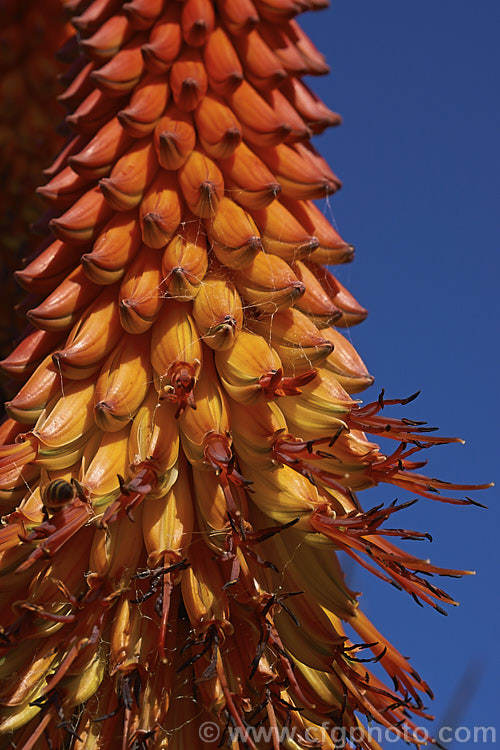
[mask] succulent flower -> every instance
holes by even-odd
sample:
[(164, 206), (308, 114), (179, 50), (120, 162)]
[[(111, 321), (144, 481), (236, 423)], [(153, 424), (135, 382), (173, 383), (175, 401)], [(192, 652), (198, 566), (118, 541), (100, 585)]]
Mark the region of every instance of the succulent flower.
[[(64, 56), (72, 64), (63, 101), (69, 137), (39, 193), (47, 202), (46, 239), (17, 279), (30, 293), (28, 334), (1, 365), (21, 386), (6, 406), (8, 418), (0, 427), (0, 502), (4, 516), (0, 534), (0, 737), (18, 749), (157, 750), (192, 747), (335, 748), (334, 731), (345, 730), (345, 747), (380, 747), (362, 728), (372, 719), (406, 740), (425, 712), (423, 694), (433, 696), (426, 682), (358, 608), (359, 595), (347, 586), (336, 554), (340, 550), (385, 581), (438, 610), (454, 602), (431, 577), (466, 572), (439, 568), (394, 545), (392, 538), (425, 539), (426, 533), (385, 526), (410, 502), (363, 508), (356, 493), (384, 482), (445, 503), (476, 504), (454, 494), (466, 488), (421, 475), (420, 450), (458, 440), (434, 435), (426, 423), (386, 415), (386, 409), (413, 400), (384, 398), (364, 405), (354, 397), (374, 381), (342, 330), (364, 320), (366, 312), (327, 267), (352, 261), (353, 253), (313, 201), (335, 192), (342, 184), (311, 144), (311, 136), (341, 122), (303, 83), (303, 76), (327, 73), (328, 65), (294, 19), (300, 11), (324, 8), (324, 0), (64, 0), (75, 34), (65, 45)], [(378, 435), (394, 440), (394, 451), (386, 455), (375, 441)], [(379, 662), (390, 684), (369, 669), (369, 662)]]

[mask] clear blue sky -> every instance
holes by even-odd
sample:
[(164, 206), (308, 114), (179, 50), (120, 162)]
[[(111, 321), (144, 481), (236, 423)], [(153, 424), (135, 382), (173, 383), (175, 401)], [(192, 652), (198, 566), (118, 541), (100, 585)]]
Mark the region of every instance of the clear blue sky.
[[(303, 15), (300, 22), (333, 67), (330, 76), (308, 81), (331, 108), (343, 114), (344, 124), (316, 139), (315, 144), (344, 182), (343, 190), (331, 199), (330, 208), (343, 236), (357, 247), (354, 264), (340, 269), (339, 277), (370, 312), (368, 320), (350, 334), (377, 383), (364, 400), (374, 399), (382, 386), (392, 396), (404, 396), (422, 388), (422, 396), (407, 409), (406, 416), (427, 419), (443, 434), (465, 437), (467, 445), (437, 447), (429, 453), (431, 475), (462, 482), (497, 481), (497, 487), (474, 495), (491, 509), (450, 506), (424, 499), (398, 520), (404, 527), (431, 531), (434, 543), (412, 550), (440, 565), (477, 570), (477, 576), (460, 580), (442, 579), (445, 588), (462, 603), (445, 617), (415, 605), (409, 597), (353, 570), (355, 587), (365, 590), (361, 605), (429, 681), (437, 696), (432, 708), (438, 721), (471, 727), (496, 725), (500, 743), (498, 558), (500, 522), (498, 490), (499, 424), (499, 322), (498, 307), (500, 215), (499, 197), (500, 75), (500, 1), (490, 0), (333, 0), (330, 10)], [(360, 495), (366, 506), (405, 495), (387, 486)], [(475, 686), (474, 671), (482, 674)], [(456, 742), (448, 747), (466, 746)]]

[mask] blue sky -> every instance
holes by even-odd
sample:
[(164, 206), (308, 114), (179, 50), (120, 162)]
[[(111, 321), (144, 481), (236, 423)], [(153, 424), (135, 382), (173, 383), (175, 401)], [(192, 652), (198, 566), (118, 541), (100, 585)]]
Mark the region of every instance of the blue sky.
[[(499, 369), (498, 303), (500, 214), (499, 205), (499, 76), (500, 2), (490, 0), (333, 0), (330, 10), (303, 15), (300, 22), (333, 67), (330, 76), (308, 81), (329, 106), (343, 115), (345, 124), (314, 140), (345, 186), (326, 206), (345, 238), (357, 247), (353, 265), (339, 269), (339, 277), (371, 313), (365, 323), (351, 331), (351, 337), (377, 382), (364, 400), (373, 400), (382, 386), (393, 396), (406, 396), (421, 388), (422, 396), (404, 412), (406, 417), (426, 419), (444, 434), (465, 437), (467, 445), (435, 447), (429, 454), (429, 474), (458, 482), (498, 481)], [(438, 722), (468, 727), (497, 725), (499, 743), (498, 679), (499, 658), (498, 537), (500, 526), (498, 488), (473, 495), (490, 506), (488, 511), (423, 500), (398, 520), (404, 527), (431, 531), (435, 542), (415, 551), (442, 566), (477, 570), (477, 576), (460, 580), (442, 579), (445, 588), (461, 602), (447, 617), (417, 607), (410, 598), (353, 570), (354, 587), (364, 590), (362, 604), (369, 617), (400, 647), (437, 693), (432, 708)], [(405, 495), (388, 485), (360, 495), (366, 506)], [(465, 743), (456, 741), (447, 747), (462, 748)]]

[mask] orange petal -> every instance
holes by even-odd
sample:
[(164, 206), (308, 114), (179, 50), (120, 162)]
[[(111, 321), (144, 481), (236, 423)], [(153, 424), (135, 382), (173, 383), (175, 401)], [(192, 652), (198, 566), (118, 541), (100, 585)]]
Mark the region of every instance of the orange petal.
[(185, 163), (178, 171), (179, 184), (187, 204), (191, 211), (202, 218), (208, 218), (216, 213), (218, 205), (224, 194), (224, 181), (221, 173), (215, 162), (198, 150), (194, 150), (190, 155)]
[(231, 109), (220, 99), (207, 95), (200, 103), (194, 113), (197, 132), (201, 145), (208, 155), (215, 159), (222, 159), (230, 157), (241, 141), (242, 133), (239, 122)]
[(159, 162), (164, 169), (177, 170), (183, 165), (195, 147), (196, 141), (196, 133), (191, 114), (178, 109), (175, 105), (171, 104), (164, 115), (156, 125), (154, 135), (154, 143)]
[(141, 201), (146, 188), (151, 182), (158, 168), (158, 164), (154, 147), (149, 137), (136, 141), (129, 151), (117, 161), (112, 170), (109, 178), (104, 178), (99, 181), (99, 185), (110, 207), (118, 211), (126, 211), (138, 205)]
[(126, 331), (135, 334), (143, 333), (149, 329), (159, 314), (162, 304), (160, 257), (156, 250), (143, 245), (140, 249), (135, 259), (130, 266), (122, 282), (119, 295), (120, 303), (120, 316), (122, 324)]
[(82, 150), (69, 157), (68, 162), (77, 173), (89, 179), (96, 179), (109, 174), (115, 162), (132, 145), (132, 139), (125, 131), (117, 118), (113, 118), (99, 129), (97, 133)]
[(181, 220), (183, 205), (179, 190), (177, 178), (174, 172), (161, 169), (142, 200), (140, 208), (140, 222), (143, 242), (150, 247), (158, 249), (165, 246), (179, 226)]
[(207, 93), (208, 83), (207, 74), (198, 48), (194, 48), (186, 47), (176, 59), (172, 66), (170, 73), (170, 84), (174, 100), (178, 107), (185, 111), (191, 111), (195, 109), (199, 103)]
[(217, 26), (209, 37), (203, 50), (203, 56), (210, 87), (217, 95), (223, 97), (231, 94), (241, 83), (243, 79), (243, 70), (237, 54), (228, 35), (222, 26)]
[(163, 113), (167, 104), (170, 93), (168, 84), (164, 77), (146, 75), (136, 87), (130, 98), (130, 102), (127, 107), (118, 113), (118, 118), (127, 134), (135, 138), (141, 138), (152, 132), (158, 120)]
[(156, 74), (162, 74), (169, 70), (172, 64), (177, 58), (180, 52), (182, 45), (182, 32), (180, 24), (180, 6), (175, 3), (168, 3), (166, 11), (156, 22), (149, 36), (149, 41), (141, 47), (146, 66), (150, 71)]
[(224, 177), (225, 184), (233, 199), (249, 210), (262, 208), (272, 203), (281, 190), (281, 186), (273, 174), (259, 157), (242, 142), (228, 159), (220, 160), (219, 165)]
[(184, 40), (189, 46), (200, 46), (204, 44), (207, 38), (213, 30), (215, 19), (213, 4), (210, 0), (184, 0), (182, 11), (181, 22)]

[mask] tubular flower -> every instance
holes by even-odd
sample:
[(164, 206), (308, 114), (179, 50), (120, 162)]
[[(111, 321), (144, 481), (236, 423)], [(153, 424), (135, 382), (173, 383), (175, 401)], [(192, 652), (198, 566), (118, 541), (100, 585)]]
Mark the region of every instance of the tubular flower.
[[(386, 408), (410, 401), (383, 397), (364, 406), (353, 397), (374, 381), (341, 330), (363, 320), (367, 313), (325, 266), (349, 262), (354, 253), (312, 201), (336, 192), (341, 183), (312, 145), (311, 136), (340, 121), (305, 85), (302, 76), (326, 73), (328, 66), (293, 18), (302, 10), (325, 7), (325, 0), (66, 0), (75, 35), (66, 46), (72, 73), (63, 100), (70, 136), (40, 192), (52, 215), (42, 247), (17, 276), (30, 293), (28, 334), (2, 365), (20, 384), (0, 428), (0, 502), (4, 516), (0, 534), (0, 737), (20, 750), (48, 748), (162, 750), (168, 747), (335, 748), (328, 729), (345, 728), (348, 747), (379, 748), (362, 726), (372, 719), (406, 739), (424, 712), (422, 695), (432, 692), (410, 664), (359, 611), (357, 594), (346, 587), (336, 554), (340, 549), (380, 578), (437, 609), (454, 602), (431, 578), (464, 572), (438, 568), (395, 546), (392, 538), (423, 539), (427, 534), (388, 526), (404, 504), (363, 509), (355, 492), (385, 482), (443, 502), (470, 504), (453, 493), (464, 488), (421, 475), (420, 450), (457, 440), (435, 436), (424, 423), (386, 415)], [(395, 450), (386, 456), (375, 441), (378, 435), (394, 439)], [(366, 667), (370, 661), (381, 663), (390, 686)], [(215, 722), (217, 739), (202, 734), (206, 721)]]

